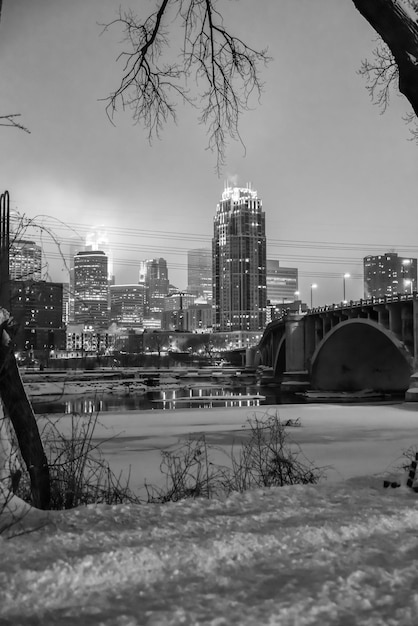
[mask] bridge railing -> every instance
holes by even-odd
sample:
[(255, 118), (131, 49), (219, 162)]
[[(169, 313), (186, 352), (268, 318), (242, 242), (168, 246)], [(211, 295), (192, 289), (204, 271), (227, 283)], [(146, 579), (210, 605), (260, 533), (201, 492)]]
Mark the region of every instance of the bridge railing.
[(404, 293), (381, 297), (373, 297), (356, 300), (352, 300), (345, 302), (329, 304), (317, 307), (314, 307), (305, 311), (299, 311), (297, 312), (290, 309), (282, 311), (281, 316), (274, 319), (265, 327), (262, 339), (265, 339), (265, 335), (276, 326), (280, 326), (286, 319), (295, 313), (308, 316), (333, 311), (340, 311), (349, 310), (355, 308), (361, 308), (367, 306), (382, 305), (386, 304), (410, 301), (416, 300), (418, 296), (418, 292), (414, 291), (413, 293)]
[(376, 297), (372, 297), (358, 300), (331, 304), (312, 308), (307, 311), (307, 315), (336, 310), (345, 310), (357, 307), (372, 306), (378, 304), (385, 304), (409, 301), (415, 300), (418, 294), (415, 290), (412, 294), (408, 293), (395, 294), (392, 296)]

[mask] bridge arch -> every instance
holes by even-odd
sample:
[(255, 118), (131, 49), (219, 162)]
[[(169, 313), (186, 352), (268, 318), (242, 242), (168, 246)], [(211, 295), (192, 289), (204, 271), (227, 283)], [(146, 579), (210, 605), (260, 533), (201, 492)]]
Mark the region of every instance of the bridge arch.
[(412, 357), (402, 342), (398, 340), (395, 334), (376, 322), (368, 319), (358, 318), (344, 321), (331, 329), (318, 345), (311, 359), (311, 384), (313, 389), (326, 390), (355, 391), (363, 389), (372, 389), (382, 391), (405, 391), (409, 385), (409, 379), (412, 372)]
[(286, 342), (285, 335), (283, 335), (280, 340), (277, 349), (273, 365), (274, 372), (276, 377), (281, 377), (286, 369)]

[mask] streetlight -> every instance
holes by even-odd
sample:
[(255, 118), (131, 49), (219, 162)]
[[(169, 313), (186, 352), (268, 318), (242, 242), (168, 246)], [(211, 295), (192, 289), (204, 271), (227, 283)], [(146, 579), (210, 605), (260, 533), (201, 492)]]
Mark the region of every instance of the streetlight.
[(294, 293), (295, 299), (295, 301), (299, 300), (300, 293), (299, 291), (295, 291)]
[(409, 270), (408, 266), (410, 266), (412, 262), (411, 259), (403, 259), (402, 262), (401, 267), (401, 271), (404, 287), (404, 291), (406, 291), (405, 286), (410, 285), (411, 294), (413, 291), (413, 280), (405, 277), (409, 275), (411, 275), (411, 271)]
[(410, 292), (412, 295), (413, 291), (413, 280), (407, 279), (405, 280), (404, 281), (404, 286), (410, 286)]
[(343, 303), (346, 303), (346, 279), (350, 278), (351, 277), (349, 273), (345, 273), (343, 276)]
[(311, 303), (311, 310), (313, 306), (313, 290), (317, 288), (317, 284), (311, 284), (310, 289), (310, 294), (311, 300), (310, 305)]

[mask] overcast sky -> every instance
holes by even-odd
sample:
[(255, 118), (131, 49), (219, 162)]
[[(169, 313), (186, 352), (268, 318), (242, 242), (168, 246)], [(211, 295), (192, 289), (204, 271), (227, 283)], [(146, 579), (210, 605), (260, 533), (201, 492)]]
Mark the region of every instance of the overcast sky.
[[(169, 125), (150, 147), (145, 130), (133, 124), (129, 111), (118, 111), (114, 127), (106, 117), (104, 98), (117, 86), (122, 66), (115, 61), (121, 49), (121, 33), (117, 28), (101, 35), (101, 25), (115, 18), (120, 0), (4, 0), (0, 32), (1, 114), (18, 113), (32, 134), (0, 127), (0, 190), (9, 189), (12, 208), (31, 217), (40, 214), (55, 217), (82, 234), (90, 227), (100, 226), (108, 232), (113, 253), (117, 283), (137, 282), (139, 260), (162, 255), (168, 260), (170, 281), (183, 289), (186, 285), (186, 251), (192, 247), (210, 247), (213, 217), (227, 178), (242, 187), (250, 180), (262, 199), (266, 214), (268, 257), (279, 259), (284, 266), (299, 267), (301, 297), (308, 302), (311, 283), (317, 283), (313, 304), (342, 300), (342, 275), (348, 271), (353, 277), (347, 284), (347, 298), (362, 297), (362, 256), (394, 250), (404, 255), (418, 256), (417, 169), (418, 147), (413, 143), (403, 117), (410, 109), (402, 96), (393, 95), (390, 110), (383, 116), (371, 103), (358, 67), (376, 45), (375, 34), (349, 0), (218, 0), (233, 31), (259, 49), (267, 46), (273, 60), (263, 73), (265, 88), (261, 103), (243, 116), (240, 130), (247, 149), (231, 141), (227, 151), (227, 165), (219, 178), (215, 171), (215, 155), (206, 149), (205, 129), (197, 124), (197, 112), (180, 107), (178, 125)], [(155, 5), (154, 0), (124, 0), (122, 6), (131, 6), (143, 16)], [(51, 255), (52, 279), (65, 280), (65, 274)], [(57, 226), (58, 236), (66, 242), (72, 230)]]

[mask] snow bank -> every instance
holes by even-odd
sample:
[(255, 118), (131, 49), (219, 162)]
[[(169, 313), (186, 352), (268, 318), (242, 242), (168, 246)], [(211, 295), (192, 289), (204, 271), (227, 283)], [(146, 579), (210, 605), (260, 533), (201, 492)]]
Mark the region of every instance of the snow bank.
[(381, 479), (374, 478), (329, 485), (289, 487), (255, 491), (232, 496), (223, 501), (188, 501), (165, 505), (88, 507), (54, 515), (49, 525), (13, 539), (0, 538), (0, 621), (2, 625), (29, 624), (55, 625), (72, 624), (115, 626), (186, 624), (242, 625), (267, 624), (293, 625), (318, 624), (414, 624), (418, 603), (417, 585), (418, 581), (418, 501), (415, 493), (405, 489), (383, 489)]
[[(289, 430), (291, 435), (300, 444), (306, 456), (320, 464), (333, 461), (335, 477), (347, 479), (313, 486), (296, 486), (234, 494), (223, 500), (191, 500), (163, 505), (92, 506), (65, 512), (26, 512), (21, 524), (0, 533), (0, 626), (31, 625), (130, 626), (182, 624), (299, 626), (345, 624), (391, 626), (415, 624), (418, 608), (418, 495), (405, 487), (384, 489), (383, 482), (400, 462), (402, 450), (418, 443), (418, 408), (416, 404), (395, 406), (285, 405), (274, 408), (282, 419), (301, 419), (302, 427)], [(145, 456), (146, 463), (141, 471), (149, 471), (150, 458), (158, 459), (158, 449), (190, 432), (207, 432), (212, 441), (226, 446), (242, 432), (241, 426), (254, 411), (245, 408), (174, 411), (154, 411), (100, 416), (99, 440), (120, 432), (120, 438), (106, 443), (104, 448), (110, 459), (129, 462), (133, 470)], [(65, 416), (60, 423), (65, 430), (71, 420)]]

